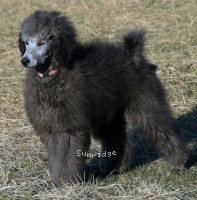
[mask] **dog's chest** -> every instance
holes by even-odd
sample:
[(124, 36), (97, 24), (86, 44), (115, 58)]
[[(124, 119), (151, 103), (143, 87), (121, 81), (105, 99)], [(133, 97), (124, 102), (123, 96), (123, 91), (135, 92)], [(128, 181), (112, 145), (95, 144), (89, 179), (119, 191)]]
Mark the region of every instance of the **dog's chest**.
[(60, 132), (66, 129), (70, 130), (74, 129), (77, 125), (78, 122), (81, 121), (80, 116), (77, 112), (75, 108), (76, 108), (76, 105), (70, 96), (70, 95), (62, 100), (59, 99), (63, 96), (59, 95), (53, 95), (47, 96), (43, 94), (41, 95), (36, 95), (33, 97), (28, 96), (26, 100), (26, 106), (27, 114), (29, 118), (30, 122), (31, 122), (39, 135), (43, 133), (44, 132), (52, 133), (56, 132)]
[[(33, 99), (30, 104), (26, 103), (26, 110), (30, 121), (38, 133), (47, 132), (52, 132), (53, 130), (54, 125), (58, 123), (58, 117), (59, 119), (58, 112), (58, 108), (55, 108), (50, 106), (45, 103), (37, 101), (37, 99)], [(27, 101), (28, 103), (28, 98)]]

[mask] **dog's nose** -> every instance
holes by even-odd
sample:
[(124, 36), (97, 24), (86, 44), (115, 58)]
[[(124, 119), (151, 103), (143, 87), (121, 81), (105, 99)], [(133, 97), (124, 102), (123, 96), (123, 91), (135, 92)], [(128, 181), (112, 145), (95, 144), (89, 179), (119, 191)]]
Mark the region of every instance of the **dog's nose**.
[(23, 57), (21, 61), (22, 63), (25, 67), (30, 63), (30, 62), (29, 58), (25, 57), (24, 58)]

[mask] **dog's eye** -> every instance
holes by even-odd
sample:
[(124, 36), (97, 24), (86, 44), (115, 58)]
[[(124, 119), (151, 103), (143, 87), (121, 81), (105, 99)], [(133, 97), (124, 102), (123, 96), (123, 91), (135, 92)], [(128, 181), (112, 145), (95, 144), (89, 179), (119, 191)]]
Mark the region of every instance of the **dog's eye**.
[(44, 41), (40, 41), (38, 44), (38, 46), (44, 45), (46, 43)]
[(52, 40), (53, 38), (52, 34), (48, 39), (48, 40)]
[(29, 44), (28, 41), (25, 41), (25, 45), (28, 45)]

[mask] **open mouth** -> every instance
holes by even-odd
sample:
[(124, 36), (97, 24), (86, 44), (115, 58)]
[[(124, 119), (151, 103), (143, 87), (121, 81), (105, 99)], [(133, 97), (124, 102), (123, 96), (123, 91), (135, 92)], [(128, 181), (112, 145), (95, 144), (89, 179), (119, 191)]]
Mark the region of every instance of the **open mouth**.
[(46, 60), (43, 62), (39, 63), (36, 67), (37, 72), (42, 73), (42, 74), (47, 72), (47, 71), (51, 64), (51, 60), (52, 60), (51, 56), (48, 56)]

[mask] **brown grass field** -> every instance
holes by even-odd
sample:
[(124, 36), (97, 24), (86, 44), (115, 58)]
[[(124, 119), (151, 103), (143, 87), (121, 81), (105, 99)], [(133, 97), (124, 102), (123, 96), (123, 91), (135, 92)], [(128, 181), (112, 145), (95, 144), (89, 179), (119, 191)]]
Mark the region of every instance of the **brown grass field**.
[[(93, 199), (97, 200), (106, 199), (151, 199), (175, 200), (182, 199), (197, 199), (197, 167), (196, 163), (197, 157), (197, 0), (191, 0), (116, 0), (33, 0), (29, 1), (15, 0), (0, 0), (0, 117), (0, 200), (15, 199), (68, 199), (72, 200), (79, 199)], [(171, 108), (183, 133), (186, 137), (192, 150), (191, 167), (184, 172), (172, 171), (169, 165), (161, 159), (156, 159), (155, 155), (141, 140), (138, 136), (133, 135), (133, 168), (126, 173), (102, 179), (92, 175), (92, 180), (86, 183), (79, 183), (72, 186), (66, 185), (57, 188), (51, 184), (47, 166), (47, 156), (45, 148), (40, 142), (33, 129), (26, 117), (23, 104), (23, 82), (25, 71), (20, 63), (20, 56), (17, 46), (18, 35), (21, 21), (36, 9), (57, 10), (70, 17), (78, 30), (78, 34), (81, 41), (96, 39), (114, 41), (118, 40), (125, 31), (137, 27), (141, 27), (147, 29), (147, 38), (146, 53), (148, 58), (154, 63), (158, 65), (157, 73), (166, 87)], [(99, 145), (94, 141), (90, 151), (98, 151)]]

